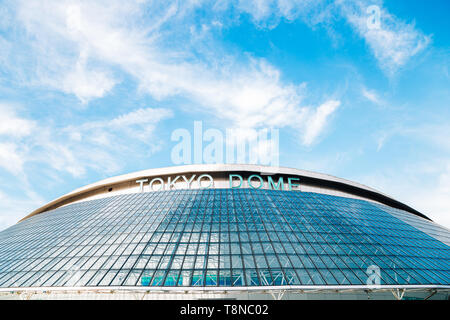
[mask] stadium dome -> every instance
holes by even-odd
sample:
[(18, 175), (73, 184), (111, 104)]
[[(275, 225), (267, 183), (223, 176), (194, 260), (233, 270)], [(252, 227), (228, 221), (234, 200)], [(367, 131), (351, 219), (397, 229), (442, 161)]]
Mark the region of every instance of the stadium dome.
[(412, 208), (367, 186), (328, 175), (288, 168), (247, 165), (190, 165), (146, 170), (111, 178), (77, 189), (35, 210), (14, 225), (0, 232), (0, 298), (63, 298), (216, 299), (220, 298), (241, 299), (448, 299), (450, 290), (450, 231)]

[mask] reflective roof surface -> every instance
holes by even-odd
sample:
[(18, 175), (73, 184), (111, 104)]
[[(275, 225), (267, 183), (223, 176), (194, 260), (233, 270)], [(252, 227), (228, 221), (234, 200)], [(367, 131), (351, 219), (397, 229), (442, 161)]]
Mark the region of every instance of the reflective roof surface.
[(241, 189), (199, 189), (127, 194), (70, 204), (29, 218), (5, 230), (0, 233), (0, 287), (83, 286), (204, 286), (357, 285), (376, 284), (378, 278), (381, 285), (450, 285), (450, 232), (434, 223), (407, 212), (367, 201), (307, 192)]

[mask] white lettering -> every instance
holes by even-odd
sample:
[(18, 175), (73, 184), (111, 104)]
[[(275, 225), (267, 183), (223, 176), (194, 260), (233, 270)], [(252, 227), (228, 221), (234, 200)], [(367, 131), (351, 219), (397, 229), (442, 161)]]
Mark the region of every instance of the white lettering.
[(148, 179), (141, 179), (139, 180), (135, 180), (137, 181), (135, 182), (140, 184), (140, 192), (143, 192), (143, 186), (144, 182), (148, 182)]
[(190, 189), (192, 181), (193, 181), (196, 175), (194, 174), (189, 180), (183, 175), (182, 177), (185, 181), (187, 185), (187, 188)]
[[(197, 188), (203, 189), (214, 188), (215, 186), (214, 178), (209, 174), (203, 174), (197, 177), (196, 174), (192, 174), (189, 179), (184, 175), (172, 177), (167, 177), (167, 185), (162, 177), (153, 178), (148, 184), (150, 191), (154, 191), (169, 190), (181, 188), (192, 189), (193, 183), (196, 178), (197, 182)], [(254, 189), (266, 188), (272, 190), (283, 190), (285, 189), (283, 177), (278, 177), (277, 181), (274, 180), (272, 176), (267, 175), (267, 180), (259, 175), (255, 174), (246, 177), (247, 182), (245, 186)], [(228, 175), (228, 182), (221, 177), (221, 183), (228, 183), (230, 189), (236, 189), (245, 187), (243, 183), (244, 179), (242, 175), (234, 173)], [(295, 182), (299, 182), (301, 178), (287, 177), (287, 191), (299, 190), (300, 184)], [(140, 179), (135, 181), (139, 186), (139, 192), (144, 192), (145, 183), (149, 181), (149, 179)], [(181, 185), (180, 178), (185, 182), (185, 187)], [(255, 181), (259, 179), (259, 183)], [(177, 188), (177, 182), (179, 183)]]
[(173, 186), (174, 189), (176, 189), (175, 183), (180, 177), (181, 176), (176, 176), (174, 180), (172, 182), (171, 177), (168, 177), (168, 188), (166, 189), (171, 190)]
[[(197, 178), (199, 188), (209, 188), (214, 186), (214, 182), (213, 178), (209, 175), (208, 174), (204, 174), (200, 176), (199, 175), (198, 180)], [(206, 178), (211, 181), (210, 182), (209, 185), (205, 187), (206, 186), (202, 186), (201, 182), (202, 178)]]
[(174, 164), (191, 164), (191, 135), (189, 131), (185, 129), (177, 129), (172, 132), (171, 137), (171, 141), (181, 141), (173, 147), (171, 153), (171, 158)]
[[(156, 178), (152, 179), (149, 185), (151, 190), (154, 191), (159, 191), (164, 189), (164, 183), (163, 179), (159, 178)], [(155, 181), (156, 181), (160, 182), (160, 186), (158, 190), (154, 190), (153, 187), (153, 185)]]

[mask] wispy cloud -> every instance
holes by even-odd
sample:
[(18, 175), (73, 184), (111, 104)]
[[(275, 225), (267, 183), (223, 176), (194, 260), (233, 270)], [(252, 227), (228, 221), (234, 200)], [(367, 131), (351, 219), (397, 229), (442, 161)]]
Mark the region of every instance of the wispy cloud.
[[(173, 2), (159, 5), (140, 1), (123, 3), (122, 1), (90, 2), (59, 1), (55, 2), (39, 1), (21, 1), (16, 9), (18, 22), (32, 39), (31, 49), (36, 60), (38, 81), (61, 91), (74, 94), (86, 105), (91, 99), (104, 97), (119, 81), (115, 73), (124, 72), (137, 80), (140, 90), (159, 100), (179, 96), (190, 101), (192, 106), (217, 118), (226, 120), (230, 126), (254, 129), (262, 127), (292, 127), (300, 132), (309, 131), (304, 115), (313, 113), (323, 103), (329, 103), (327, 97), (315, 104), (303, 105), (303, 98), (309, 95), (303, 84), (295, 84), (283, 81), (279, 70), (265, 60), (245, 55), (228, 54), (222, 50), (216, 52), (209, 47), (221, 48), (213, 39), (208, 43), (198, 44), (199, 31), (207, 34), (214, 24), (209, 27), (199, 26), (193, 20), (196, 3)], [(285, 14), (293, 9), (286, 3), (279, 8)], [(309, 145), (320, 132), (305, 139)], [(192, 28), (185, 27), (192, 24)], [(171, 41), (172, 37), (178, 41)]]
[[(29, 193), (25, 196), (18, 196), (14, 194), (8, 194), (0, 190), (0, 212), (3, 214), (0, 214), (0, 230), (4, 230), (3, 229), (18, 222), (18, 220), (34, 210), (45, 202), (45, 200), (33, 193)], [(21, 190), (19, 185), (15, 186), (22, 192), (27, 193), (25, 190)]]
[(4, 168), (8, 171), (14, 174), (21, 174), (24, 160), (16, 144), (9, 142), (3, 143), (5, 142), (0, 142), (0, 167)]
[(0, 167), (4, 168), (8, 171), (14, 174), (21, 174), (24, 161), (22, 152), (19, 147), (20, 142), (31, 134), (36, 127), (35, 121), (20, 117), (14, 109), (14, 106), (4, 103), (0, 103)]
[(14, 106), (4, 103), (0, 103), (0, 137), (4, 136), (18, 138), (29, 135), (35, 127), (35, 121), (19, 117), (16, 113)]
[(439, 122), (433, 123), (425, 123), (405, 125), (398, 124), (389, 128), (384, 128), (376, 134), (378, 146), (378, 151), (391, 139), (398, 137), (406, 138), (407, 139), (418, 144), (424, 144), (431, 148), (438, 150), (446, 154), (450, 154), (450, 141), (448, 138), (450, 135), (450, 124)]
[[(190, 101), (190, 109), (202, 112), (223, 120), (235, 127), (252, 130), (264, 127), (295, 128), (300, 134), (300, 142), (305, 145), (312, 145), (324, 131), (331, 115), (338, 110), (339, 100), (326, 97), (304, 104), (309, 95), (305, 82), (298, 84), (285, 81), (279, 70), (264, 59), (227, 53), (217, 42), (208, 38), (208, 34), (223, 13), (235, 10), (239, 14), (248, 14), (256, 24), (262, 27), (275, 27), (281, 18), (290, 21), (300, 19), (312, 26), (336, 23), (336, 16), (343, 17), (366, 42), (383, 69), (391, 74), (407, 63), (409, 59), (427, 46), (429, 38), (416, 29), (413, 24), (405, 23), (387, 11), (379, 0), (374, 2), (380, 9), (381, 24), (379, 28), (367, 28), (368, 17), (366, 9), (373, 2), (360, 0), (346, 1), (310, 1), (276, 0), (241, 1), (234, 3), (225, 0), (215, 3), (197, 1), (156, 3), (143, 1), (100, 1), (96, 2), (63, 0), (65, 1), (21, 1), (7, 8), (15, 14), (9, 20), (10, 24), (17, 23), (27, 33), (18, 35), (23, 45), (32, 52), (28, 58), (37, 71), (29, 77), (40, 83), (76, 96), (84, 105), (93, 99), (105, 96), (120, 81), (117, 73), (124, 72), (136, 80), (140, 90), (158, 100), (180, 96)], [(194, 18), (200, 4), (215, 13), (215, 21), (197, 23)], [(363, 88), (362, 96), (375, 103), (381, 103), (379, 96), (375, 91)], [(101, 134), (92, 135), (97, 143), (109, 141), (111, 133), (104, 129)], [(235, 22), (225, 19), (220, 24)], [(77, 133), (72, 132), (71, 137), (76, 137)], [(214, 47), (218, 52), (209, 48)]]
[[(450, 226), (450, 216), (449, 212), (450, 204), (450, 162), (446, 161), (439, 166), (435, 166), (435, 173), (433, 176), (433, 186), (426, 188), (421, 188), (403, 196), (425, 213), (429, 214), (432, 219), (445, 226)], [(430, 178), (430, 174), (426, 172), (427, 177), (422, 177), (423, 179)]]
[[(0, 166), (14, 174), (20, 174), (24, 172), (24, 168), (27, 164), (36, 163), (61, 172), (68, 173), (76, 177), (85, 174), (87, 169), (94, 169), (100, 172), (113, 173), (121, 168), (121, 159), (129, 153), (136, 154), (138, 150), (145, 150), (142, 155), (148, 157), (160, 147), (160, 140), (154, 134), (158, 123), (172, 116), (172, 111), (159, 108), (141, 108), (109, 120), (94, 121), (58, 128), (50, 126), (45, 123), (35, 124), (24, 134), (19, 137), (8, 137), (0, 135)], [(28, 123), (26, 119), (14, 114), (15, 123)]]
[(331, 100), (318, 107), (315, 111), (309, 118), (307, 122), (305, 133), (303, 137), (303, 141), (305, 145), (311, 145), (321, 133), (327, 122), (330, 115), (334, 113), (337, 108), (339, 107), (340, 103), (339, 101)]
[(361, 94), (367, 99), (373, 103), (378, 105), (382, 104), (382, 101), (378, 93), (374, 90), (369, 89), (365, 87), (364, 86), (361, 90)]
[[(381, 0), (337, 0), (333, 1), (319, 0), (315, 1), (305, 0), (254, 0), (250, 1), (239, 1), (235, 6), (245, 14), (249, 14), (256, 25), (265, 28), (275, 28), (281, 20), (292, 21), (299, 19), (312, 27), (321, 26), (331, 30), (335, 24), (343, 18), (366, 43), (381, 67), (387, 74), (392, 75), (409, 62), (409, 60), (427, 47), (431, 41), (431, 36), (425, 34), (415, 27), (414, 23), (408, 23), (400, 19), (386, 9)], [(368, 9), (372, 6), (376, 6), (380, 20), (377, 27), (369, 27), (369, 21), (373, 15)]]
[(116, 82), (114, 78), (107, 72), (103, 71), (100, 69), (89, 68), (86, 61), (85, 53), (81, 51), (80, 56), (73, 69), (68, 71), (66, 75), (63, 78), (59, 88), (65, 93), (74, 94), (82, 103), (87, 104), (91, 99), (103, 97), (106, 93), (112, 89)]
[(370, 5), (375, 5), (373, 1), (358, 0), (354, 1), (339, 1), (339, 5), (345, 18), (360, 36), (364, 39), (378, 61), (381, 68), (389, 74), (394, 74), (398, 69), (402, 67), (414, 56), (427, 47), (431, 40), (431, 37), (424, 34), (415, 27), (414, 23), (406, 23), (387, 11), (381, 4), (381, 0), (375, 3), (379, 3), (378, 7), (380, 20), (378, 26), (373, 27), (369, 27), (369, 19), (371, 19), (367, 11)]
[(437, 222), (448, 227), (450, 223), (449, 209), (450, 205), (450, 139), (450, 125), (442, 123), (423, 123), (415, 125), (399, 125), (380, 131), (378, 137), (378, 152), (382, 151), (382, 148), (388, 148), (390, 142), (396, 143), (400, 140), (407, 140), (403, 144), (406, 150), (411, 149), (415, 150), (420, 149), (427, 151), (419, 157), (409, 157), (406, 153), (400, 167), (393, 166), (380, 168), (384, 172), (360, 179), (368, 184), (373, 186), (412, 206)]
[(439, 159), (431, 159), (425, 163), (416, 162), (397, 168), (383, 168), (367, 174), (367, 175), (354, 178), (355, 180), (371, 186), (403, 202), (429, 217), (435, 222), (447, 227), (450, 226), (450, 215), (449, 213), (450, 201), (450, 163), (447, 158), (441, 158)]
[(229, 1), (231, 6), (233, 3), (240, 11), (250, 15), (254, 23), (261, 27), (274, 28), (283, 18), (290, 22), (299, 18), (306, 19), (305, 15), (308, 13), (314, 12), (314, 17), (319, 13), (314, 10), (318, 7), (322, 8), (326, 1), (322, 0), (248, 0), (250, 1), (241, 0), (236, 3), (233, 1)]

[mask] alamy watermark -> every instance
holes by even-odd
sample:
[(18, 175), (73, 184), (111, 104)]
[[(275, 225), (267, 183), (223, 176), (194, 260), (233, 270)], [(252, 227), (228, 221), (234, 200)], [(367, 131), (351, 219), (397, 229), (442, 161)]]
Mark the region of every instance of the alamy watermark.
[(202, 121), (194, 121), (192, 131), (185, 128), (179, 128), (173, 131), (171, 135), (171, 141), (176, 142), (171, 151), (171, 160), (175, 165), (184, 164), (219, 164), (227, 163), (232, 164), (236, 163), (241, 164), (247, 163), (252, 164), (268, 165), (276, 167), (279, 165), (279, 130), (274, 128), (268, 129), (235, 129), (229, 128), (224, 131), (216, 128), (209, 128), (204, 130)]
[(377, 287), (381, 285), (381, 270), (379, 266), (374, 265), (370, 265), (367, 269), (366, 272), (368, 276), (367, 281), (366, 279), (366, 284), (371, 287)]
[(369, 30), (380, 29), (381, 27), (381, 10), (379, 6), (375, 5), (370, 5), (372, 6), (367, 7), (366, 12), (368, 16), (366, 22), (367, 27)]

